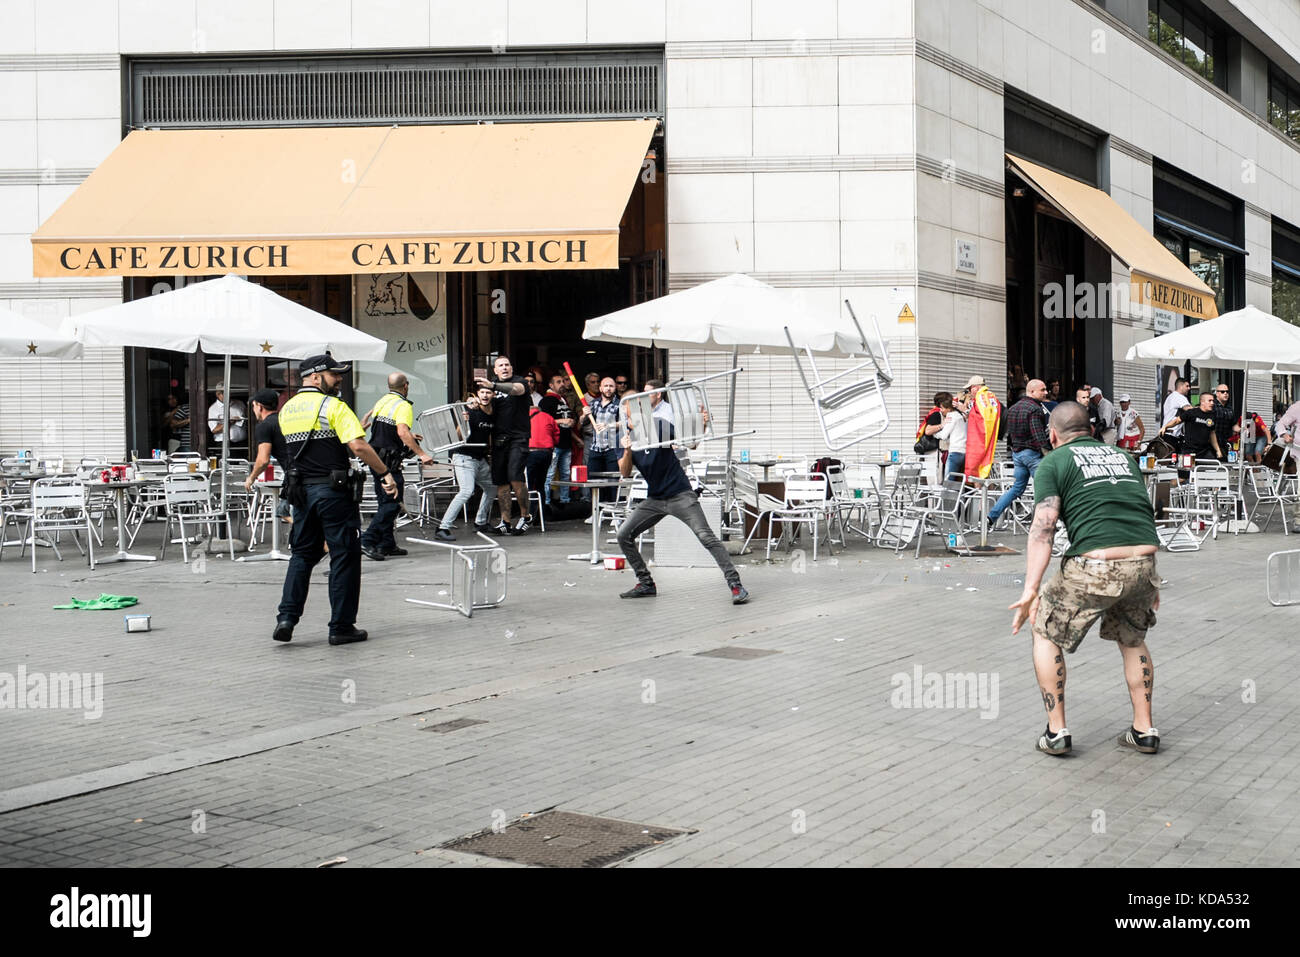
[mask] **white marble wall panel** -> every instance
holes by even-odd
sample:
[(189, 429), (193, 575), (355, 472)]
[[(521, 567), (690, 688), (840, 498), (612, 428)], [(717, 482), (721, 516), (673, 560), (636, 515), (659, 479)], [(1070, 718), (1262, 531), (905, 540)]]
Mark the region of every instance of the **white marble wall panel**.
[(35, 119), (37, 115), (37, 75), (35, 71), (1, 71), (0, 76), (0, 121), (16, 119)]
[(817, 107), (755, 107), (752, 112), (753, 122), (753, 152), (755, 156), (832, 155), (840, 151), (839, 127), (840, 111), (834, 106)]
[(674, 157), (718, 157), (751, 155), (753, 151), (753, 111), (745, 108), (683, 108), (669, 111), (668, 121), (672, 129), (672, 149)]
[(754, 219), (754, 175), (747, 173), (717, 173), (695, 174), (673, 174), (668, 191), (668, 223), (711, 223)]
[(905, 104), (910, 106), (914, 102), (913, 61), (912, 55), (901, 54), (897, 55), (843, 56), (837, 58), (839, 70), (838, 101), (840, 105), (888, 104)]
[(755, 223), (753, 228), (754, 240), (754, 270), (760, 272), (792, 272), (837, 269), (840, 259), (838, 244), (840, 223), (834, 221), (802, 222)]
[(794, 57), (763, 57), (753, 61), (753, 103), (755, 107), (823, 106), (838, 104), (838, 66), (836, 57), (822, 56), (798, 56)]
[(664, 43), (666, 36), (667, 10), (666, 0), (587, 0), (587, 42), (592, 43)]
[(274, 5), (263, 0), (195, 0), (195, 26), (200, 47), (208, 52), (237, 51), (266, 51), (274, 49), (275, 15)]
[(714, 273), (754, 272), (754, 225), (751, 219), (743, 222), (699, 223), (669, 223), (669, 272)]
[(35, 39), (34, 52), (41, 54), (94, 54), (119, 52), (118, 3), (101, 0), (39, 0), (35, 5)]
[(840, 218), (840, 194), (842, 174), (831, 172), (791, 173), (756, 173), (752, 180), (753, 215), (756, 222), (804, 222), (818, 220), (832, 222)]
[[(148, 53), (188, 53), (200, 49), (197, 29), (195, 0), (117, 0), (119, 51), (127, 54)], [(110, 2), (102, 6), (113, 6)]]
[(675, 111), (684, 108), (711, 108), (750, 107), (754, 101), (754, 60), (747, 58), (727, 58), (675, 59), (668, 68), (666, 76), (666, 97), (669, 110)]
[(858, 0), (838, 0), (838, 36), (842, 38), (903, 38), (913, 36), (913, 0), (873, 0), (869, 3)]
[(352, 12), (350, 0), (276, 0), (274, 19), (274, 41), (276, 50), (321, 50), (350, 48)]
[(41, 119), (118, 119), (121, 108), (121, 73), (116, 69), (91, 71), (42, 71), (37, 75), (36, 96), (38, 114)]
[(480, 47), (498, 47), (510, 52), (515, 41), (508, 33), (508, 0), (476, 0), (471, 5), (459, 0), (430, 0), (430, 45), (437, 48)]
[(430, 12), (428, 0), (367, 0), (363, 3), (353, 2), (351, 13), (351, 44), (353, 48), (366, 50), (408, 47), (428, 47), (430, 32)]
[(751, 0), (711, 0), (705, 4), (695, 0), (667, 0), (666, 9), (667, 42), (699, 41), (747, 40), (751, 38)]
[(837, 36), (837, 24), (838, 6), (837, 0), (801, 0), (797, 3), (792, 3), (787, 0), (752, 0), (753, 38), (757, 40), (772, 40), (822, 38), (832, 38)]
[(527, 46), (581, 44), (587, 42), (586, 17), (586, 0), (511, 0), (508, 7), (508, 27), (510, 43), (515, 46)]

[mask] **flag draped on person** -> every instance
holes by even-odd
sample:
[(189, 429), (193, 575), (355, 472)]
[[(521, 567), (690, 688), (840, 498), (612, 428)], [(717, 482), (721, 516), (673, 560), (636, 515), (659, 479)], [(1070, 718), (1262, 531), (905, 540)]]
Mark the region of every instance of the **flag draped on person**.
[(986, 479), (990, 474), (996, 450), (1001, 412), (1001, 405), (992, 392), (984, 385), (974, 395), (968, 417), (965, 468), (965, 475)]

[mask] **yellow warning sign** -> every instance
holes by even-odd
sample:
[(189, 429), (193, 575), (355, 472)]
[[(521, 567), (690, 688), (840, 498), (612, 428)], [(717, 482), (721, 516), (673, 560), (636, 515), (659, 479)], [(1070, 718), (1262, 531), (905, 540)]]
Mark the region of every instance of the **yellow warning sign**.
[(906, 322), (911, 323), (915, 323), (915, 316), (908, 304), (904, 303), (903, 307), (898, 316), (898, 321), (902, 323)]

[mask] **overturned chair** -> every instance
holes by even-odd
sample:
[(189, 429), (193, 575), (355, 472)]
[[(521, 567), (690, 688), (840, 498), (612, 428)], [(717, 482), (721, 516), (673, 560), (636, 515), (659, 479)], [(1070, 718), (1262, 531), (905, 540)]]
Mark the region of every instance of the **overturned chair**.
[(841, 451), (855, 444), (883, 433), (889, 428), (890, 420), (883, 392), (892, 384), (892, 371), (878, 326), (874, 327), (876, 346), (869, 343), (849, 302), (844, 300), (860, 341), (860, 351), (866, 356), (866, 360), (827, 378), (821, 376), (811, 349), (796, 347), (788, 326), (785, 331), (800, 377), (812, 403), (827, 447), (831, 451)]
[(484, 544), (461, 545), (408, 537), (406, 542), (448, 549), (450, 554), (449, 603), (410, 598), (404, 599), (409, 603), (458, 611), (467, 618), (472, 617), (474, 610), (500, 606), (507, 598), (508, 554), (497, 542), (480, 532), (478, 536)]

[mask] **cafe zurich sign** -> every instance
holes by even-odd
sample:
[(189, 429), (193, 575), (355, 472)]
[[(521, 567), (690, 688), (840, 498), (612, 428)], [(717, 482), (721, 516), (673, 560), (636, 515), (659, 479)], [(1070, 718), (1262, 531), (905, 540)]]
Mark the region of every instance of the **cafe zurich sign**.
[(556, 236), (393, 239), (183, 243), (171, 242), (120, 243), (80, 242), (34, 245), (34, 274), (39, 277), (70, 276), (153, 276), (161, 274), (212, 275), (233, 272), (252, 275), (301, 275), (365, 273), (391, 271), (479, 271), (503, 269), (584, 269), (617, 267), (617, 235)]

